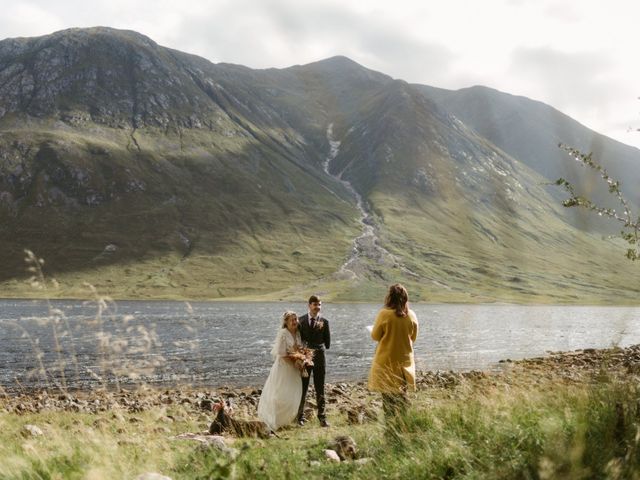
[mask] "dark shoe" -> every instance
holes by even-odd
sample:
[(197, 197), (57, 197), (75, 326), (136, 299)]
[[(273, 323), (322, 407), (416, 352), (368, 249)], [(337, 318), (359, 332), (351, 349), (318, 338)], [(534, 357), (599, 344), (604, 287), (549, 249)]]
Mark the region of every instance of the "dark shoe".
[(321, 419), (320, 422), (321, 427), (327, 428), (331, 426), (330, 425), (325, 419)]

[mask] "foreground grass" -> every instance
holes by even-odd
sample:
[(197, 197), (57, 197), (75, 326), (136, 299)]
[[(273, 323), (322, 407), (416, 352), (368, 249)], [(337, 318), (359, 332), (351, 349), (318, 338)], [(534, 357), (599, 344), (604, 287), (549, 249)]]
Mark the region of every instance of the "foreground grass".
[[(203, 414), (194, 414), (179, 404), (135, 414), (112, 411), (93, 415), (67, 412), (48, 412), (26, 415), (0, 413), (0, 479), (71, 479), (134, 478), (142, 472), (159, 472), (174, 479), (249, 478), (510, 478), (540, 479), (553, 478), (640, 478), (640, 435), (638, 415), (639, 392), (636, 384), (602, 377), (594, 384), (563, 384), (556, 381), (514, 383), (463, 383), (452, 389), (429, 389), (418, 392), (406, 417), (386, 424), (382, 420), (362, 425), (348, 425), (343, 415), (330, 409), (331, 429), (322, 429), (312, 421), (302, 428), (293, 428), (280, 432), (280, 437), (266, 440), (238, 439), (231, 444), (236, 453), (232, 455), (213, 448), (203, 448), (194, 442), (172, 438), (178, 433), (205, 431), (209, 418)], [(363, 464), (351, 461), (332, 463), (324, 459), (324, 452), (336, 435), (351, 435), (358, 445), (359, 457), (371, 459)], [(23, 427), (27, 424), (37, 424), (45, 433), (41, 436), (24, 435)], [(373, 396), (368, 400), (378, 407), (377, 399)]]

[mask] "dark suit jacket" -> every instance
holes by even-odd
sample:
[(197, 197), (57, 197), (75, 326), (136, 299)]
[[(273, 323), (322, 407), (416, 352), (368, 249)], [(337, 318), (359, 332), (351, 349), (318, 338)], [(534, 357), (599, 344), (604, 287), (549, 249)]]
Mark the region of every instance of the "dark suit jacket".
[(319, 349), (330, 349), (330, 334), (329, 321), (325, 318), (321, 316), (319, 318), (323, 323), (322, 328), (317, 328), (318, 318), (316, 321), (316, 328), (311, 328), (309, 321), (309, 315), (306, 314), (299, 317), (299, 328), (302, 341), (310, 348)]

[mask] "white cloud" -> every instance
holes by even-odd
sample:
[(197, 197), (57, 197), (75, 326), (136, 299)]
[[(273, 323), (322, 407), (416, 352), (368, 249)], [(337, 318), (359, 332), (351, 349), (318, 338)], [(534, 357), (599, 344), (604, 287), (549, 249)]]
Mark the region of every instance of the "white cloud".
[(64, 28), (64, 21), (47, 9), (36, 4), (25, 2), (11, 3), (2, 9), (2, 14), (0, 17), (0, 31), (7, 37), (25, 37), (43, 35), (59, 29)]
[(570, 54), (546, 48), (517, 48), (512, 55), (512, 62), (508, 71), (508, 77), (527, 91), (537, 91), (539, 96), (543, 96), (549, 99), (551, 103), (559, 108), (578, 108), (591, 102), (611, 101), (615, 96), (615, 79), (610, 78), (607, 74), (613, 66), (610, 57), (603, 52), (581, 53)]

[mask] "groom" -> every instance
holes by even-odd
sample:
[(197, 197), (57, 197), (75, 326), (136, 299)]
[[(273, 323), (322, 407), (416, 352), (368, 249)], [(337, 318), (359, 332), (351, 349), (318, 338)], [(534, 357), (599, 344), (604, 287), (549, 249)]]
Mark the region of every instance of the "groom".
[(308, 301), (308, 313), (299, 317), (299, 329), (302, 341), (309, 348), (314, 350), (313, 367), (307, 367), (308, 376), (302, 378), (303, 388), (297, 419), (300, 426), (304, 425), (304, 408), (311, 375), (313, 375), (318, 412), (318, 418), (322, 427), (329, 427), (325, 413), (325, 397), (324, 392), (325, 370), (325, 349), (330, 349), (330, 333), (328, 320), (320, 315), (321, 306), (322, 304), (320, 298), (313, 294)]

